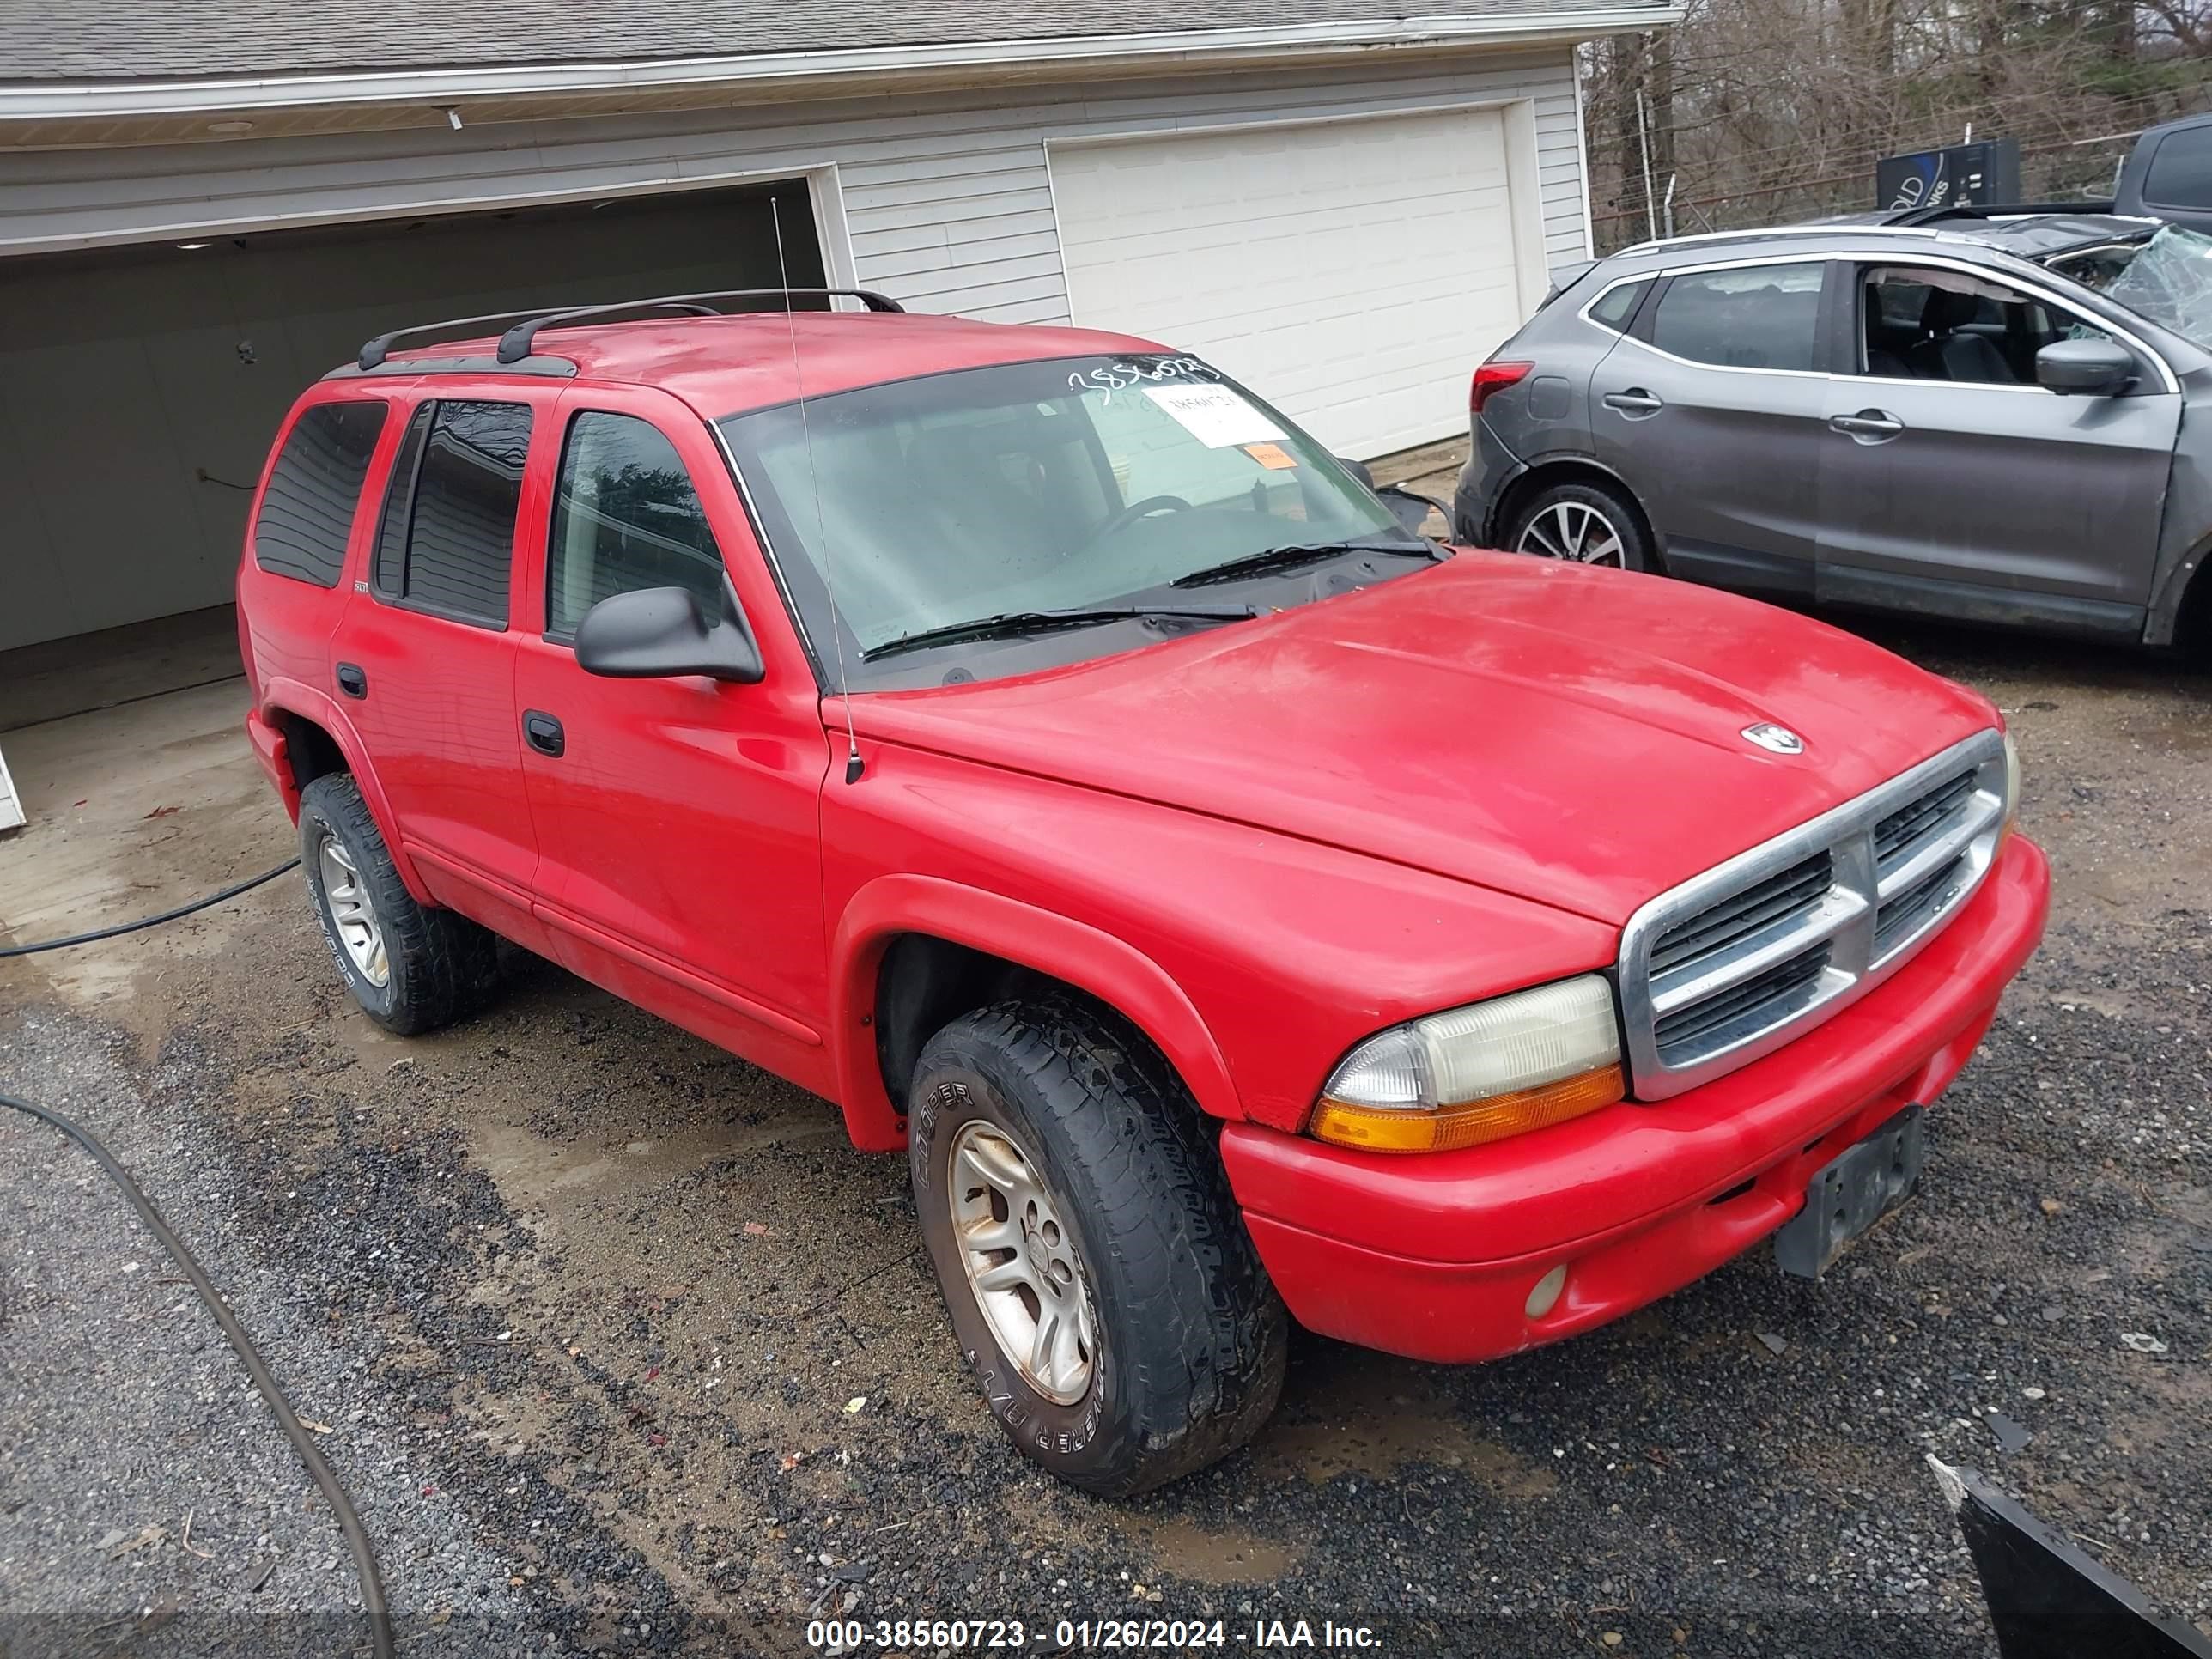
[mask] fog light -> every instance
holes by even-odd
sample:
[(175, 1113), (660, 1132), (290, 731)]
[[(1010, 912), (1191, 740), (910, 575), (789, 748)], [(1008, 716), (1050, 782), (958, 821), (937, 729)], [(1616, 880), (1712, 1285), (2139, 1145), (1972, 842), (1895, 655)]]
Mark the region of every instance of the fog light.
[(1525, 1307), (1527, 1316), (1532, 1320), (1541, 1319), (1553, 1310), (1563, 1292), (1567, 1275), (1567, 1267), (1562, 1264), (1547, 1272), (1537, 1283), (1528, 1297)]

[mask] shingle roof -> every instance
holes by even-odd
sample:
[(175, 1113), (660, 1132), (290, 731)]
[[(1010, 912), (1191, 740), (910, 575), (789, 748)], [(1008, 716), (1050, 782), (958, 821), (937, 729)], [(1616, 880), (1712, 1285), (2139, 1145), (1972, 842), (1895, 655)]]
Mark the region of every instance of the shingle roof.
[(495, 5), (434, 0), (0, 0), (0, 83), (143, 80), (597, 61), (634, 61), (974, 42), (1019, 41), (1375, 21), (1395, 27), (1413, 18), (1546, 17), (1664, 9), (1672, 0), (506, 0)]

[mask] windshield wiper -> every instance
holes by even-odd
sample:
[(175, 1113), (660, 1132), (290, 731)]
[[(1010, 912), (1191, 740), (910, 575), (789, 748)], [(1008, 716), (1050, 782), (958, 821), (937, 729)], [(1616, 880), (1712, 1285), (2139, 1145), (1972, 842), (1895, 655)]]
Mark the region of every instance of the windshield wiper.
[(1182, 606), (1129, 605), (1013, 611), (918, 630), (860, 652), (861, 660), (869, 661), (928, 647), (1105, 624), (1128, 620), (1161, 619), (1220, 622), (1251, 619), (1259, 613), (1250, 605)]
[(1197, 570), (1176, 580), (1170, 586), (1181, 589), (1286, 570), (1350, 553), (1375, 553), (1437, 561), (1445, 556), (1429, 543), (1366, 538), (1279, 546)]

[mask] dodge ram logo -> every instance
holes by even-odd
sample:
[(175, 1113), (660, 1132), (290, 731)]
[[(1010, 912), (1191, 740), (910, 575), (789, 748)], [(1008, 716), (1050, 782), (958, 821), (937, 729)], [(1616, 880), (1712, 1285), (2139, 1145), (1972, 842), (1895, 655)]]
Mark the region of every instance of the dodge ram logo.
[(1796, 755), (1803, 752), (1804, 742), (1798, 734), (1778, 724), (1761, 722), (1744, 728), (1740, 735), (1754, 745), (1778, 755)]

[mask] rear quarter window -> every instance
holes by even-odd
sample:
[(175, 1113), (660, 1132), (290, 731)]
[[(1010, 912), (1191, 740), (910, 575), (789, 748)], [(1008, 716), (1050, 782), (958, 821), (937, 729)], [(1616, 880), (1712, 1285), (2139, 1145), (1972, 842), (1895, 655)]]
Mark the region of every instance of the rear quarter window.
[(337, 585), (371, 458), (389, 411), (380, 401), (353, 400), (316, 404), (302, 412), (289, 432), (270, 475), (254, 526), (252, 544), (255, 562), (264, 571), (325, 587)]
[(1625, 283), (1609, 290), (1590, 306), (1588, 314), (1591, 319), (1617, 332), (1625, 331), (1650, 287), (1653, 278)]

